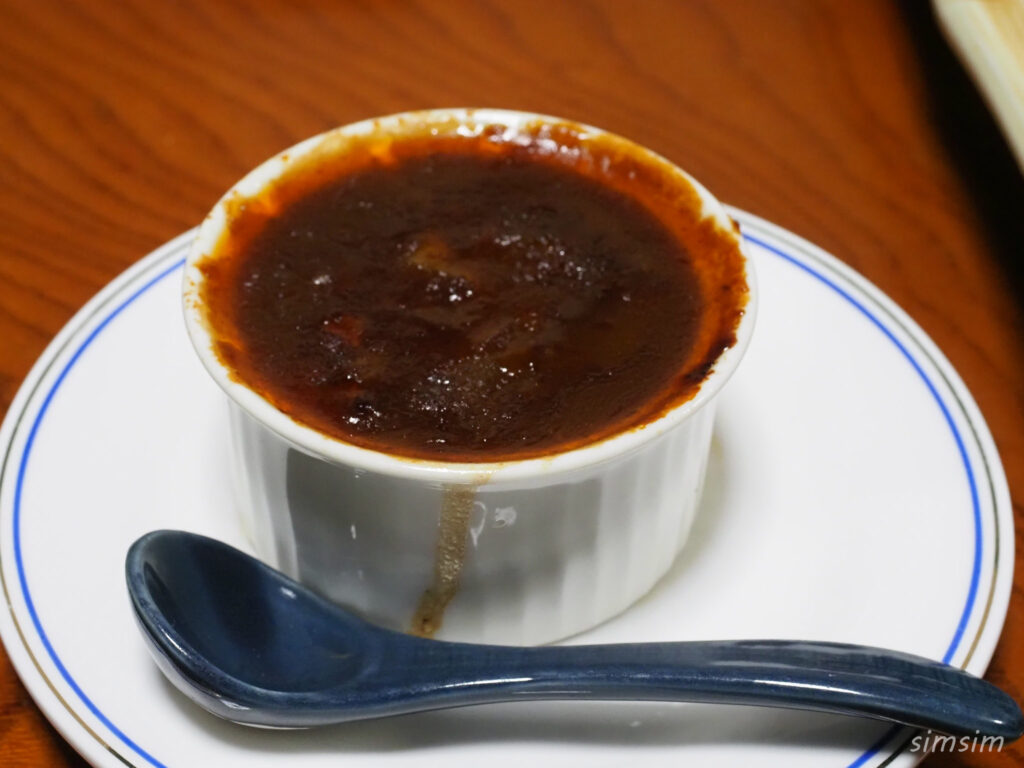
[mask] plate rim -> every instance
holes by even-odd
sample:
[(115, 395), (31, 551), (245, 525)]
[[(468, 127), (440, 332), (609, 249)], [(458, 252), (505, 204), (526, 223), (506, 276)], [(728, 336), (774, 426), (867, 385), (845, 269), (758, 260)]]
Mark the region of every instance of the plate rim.
[[(730, 207), (729, 214), (740, 222), (745, 238), (804, 269), (846, 298), (878, 325), (901, 350), (928, 385), (959, 442), (959, 435), (940, 397), (925, 374), (895, 336), (869, 312), (836, 285), (787, 252), (786, 247), (824, 267), (873, 302), (920, 351), (955, 400), (977, 446), (991, 495), (995, 548), (989, 559), (975, 558), (974, 572), (991, 560), (993, 572), (983, 615), (962, 666), (983, 675), (1002, 633), (1013, 581), (1014, 522), (1005, 472), (989, 428), (971, 394), (951, 363), (915, 321), (879, 288), (843, 262), (807, 240), (754, 214)], [(72, 316), (45, 349), (20, 386), (0, 428), (0, 449), (4, 454), (0, 476), (0, 492), (8, 473), (7, 467), (30, 406), (38, 416), (73, 363), (95, 335), (150, 286), (179, 269), (185, 258), (171, 259), (195, 238), (194, 228), (165, 243), (118, 275)], [(4, 530), (11, 515), (0, 499), (0, 586), (9, 610), (0, 612), (0, 638), (22, 683), (56, 730), (87, 760), (97, 766), (115, 765), (141, 765), (124, 757), (81, 717), (80, 708), (88, 710), (148, 764), (162, 765), (97, 711), (67, 675), (64, 679), (79, 696), (78, 702), (69, 703), (43, 670), (19, 623), (4, 572)], [(918, 731), (896, 725), (891, 728), (847, 768), (867, 766), (889, 743), (896, 743), (877, 767), (914, 764), (924, 755), (911, 755), (905, 751)], [(54, 381), (48, 394), (40, 400), (39, 387), (69, 346), (107, 304), (120, 297), (125, 300), (90, 331)], [(947, 656), (961, 649), (963, 629), (973, 615), (971, 588), (964, 614)], [(52, 657), (46, 661), (61, 671), (63, 666), (43, 635), (37, 638)], [(981, 548), (981, 531), (976, 526), (976, 548)], [(970, 477), (970, 461), (959, 446)], [(973, 499), (975, 518), (979, 513), (977, 499)]]

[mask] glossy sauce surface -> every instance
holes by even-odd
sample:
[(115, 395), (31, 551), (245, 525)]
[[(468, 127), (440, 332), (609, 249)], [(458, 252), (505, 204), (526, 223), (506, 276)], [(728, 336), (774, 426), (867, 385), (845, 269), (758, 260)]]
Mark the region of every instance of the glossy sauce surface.
[[(626, 180), (664, 195), (626, 159), (574, 147), (567, 134), (558, 140), (563, 152), (551, 152), (551, 137), (512, 142), (426, 137), (368, 146), (364, 159), (349, 151), (345, 168), (306, 177), (235, 207), (232, 235), (206, 262), (204, 299), (219, 339), (218, 353), (241, 380), (297, 420), (343, 441), (392, 454), (445, 461), (501, 461), (550, 454), (639, 426), (694, 394), (720, 350), (732, 344), (746, 289), (737, 248), (728, 249), (694, 213), (683, 211), (669, 227), (643, 195), (610, 182)], [(705, 239), (683, 237), (678, 223), (690, 215), (690, 230)]]

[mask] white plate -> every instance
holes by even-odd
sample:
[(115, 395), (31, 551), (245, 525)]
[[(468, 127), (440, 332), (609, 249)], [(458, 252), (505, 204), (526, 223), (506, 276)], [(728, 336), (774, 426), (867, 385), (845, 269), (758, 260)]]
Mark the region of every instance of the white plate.
[[(107, 287), (64, 328), (32, 370), (10, 409), (0, 437), (0, 577), (9, 612), (0, 610), (0, 635), (23, 682), (56, 728), (95, 766), (289, 766), (392, 766), (414, 761), (425, 766), (610, 765), (848, 767), (913, 764), (912, 731), (843, 717), (752, 708), (678, 704), (562, 703), (487, 706), (300, 732), (260, 732), (221, 722), (194, 707), (161, 679), (134, 627), (121, 573), (124, 553), (136, 536), (159, 527), (200, 531), (246, 548), (226, 484), (226, 406), (188, 346), (179, 305), (180, 269), (190, 238), (186, 233), (147, 257)], [(860, 276), (808, 243), (750, 215), (735, 211), (750, 242), (763, 296), (753, 345), (721, 401), (706, 495), (689, 545), (666, 579), (629, 611), (572, 642), (771, 637), (861, 642), (912, 652), (984, 673), (1001, 629), (1013, 577), (1013, 522), (1006, 480), (989, 433), (969, 393), (944, 357), (909, 318)]]

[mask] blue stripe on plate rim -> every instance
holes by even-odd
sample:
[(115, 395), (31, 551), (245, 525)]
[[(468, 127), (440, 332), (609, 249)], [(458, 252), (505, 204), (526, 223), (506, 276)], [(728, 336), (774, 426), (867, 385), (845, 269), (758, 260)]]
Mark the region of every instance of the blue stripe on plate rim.
[[(26, 380), (34, 380), (31, 390), (15, 400), (3, 426), (9, 438), (0, 475), (0, 488), (7, 480), (14, 435), (36, 401), (40, 384), (62, 353), (80, 337), (78, 330), (106, 311), (70, 355), (38, 406), (25, 442), (16, 474), (12, 521), (12, 537), (16, 572), (25, 607), (39, 641), (61, 677), (92, 715), (134, 753), (156, 768), (166, 768), (165, 764), (142, 748), (103, 714), (76, 682), (53, 647), (39, 619), (27, 581), (20, 542), (21, 498), (25, 473), (38, 429), (60, 385), (97, 336), (119, 315), (150, 288), (181, 269), (185, 262), (180, 253), (188, 248), (194, 233), (188, 232), (165, 245), (131, 269), (82, 310), (52, 342)], [(780, 258), (830, 289), (850, 304), (894, 344), (924, 384), (950, 430), (963, 465), (970, 490), (974, 537), (971, 575), (964, 607), (952, 638), (942, 659), (948, 664), (961, 645), (967, 627), (976, 607), (983, 560), (984, 546), (978, 480), (963, 437), (950, 408), (934, 382), (894, 328), (913, 340), (924, 332), (912, 333), (899, 319), (841, 273), (805, 241), (747, 213), (730, 208), (731, 215), (740, 220), (745, 240)], [(60, 694), (35, 657), (14, 612), (1, 566), (0, 581), (19, 638), (41, 678), (72, 717), (119, 762), (131, 766), (136, 765), (96, 733)], [(845, 768), (862, 768), (901, 732), (907, 734), (876, 768), (888, 765), (907, 748), (915, 732), (895, 724)], [(988, 487), (992, 490), (994, 516), (998, 514), (990, 464), (970, 417), (945, 374), (928, 351), (915, 343), (916, 350), (938, 373), (972, 431), (981, 458)], [(978, 636), (983, 632), (995, 587), (998, 562), (994, 561), (992, 582)], [(999, 527), (997, 519), (992, 557), (999, 558)], [(108, 306), (141, 281), (137, 286), (111, 310)], [(73, 743), (77, 742), (70, 733), (62, 732)]]

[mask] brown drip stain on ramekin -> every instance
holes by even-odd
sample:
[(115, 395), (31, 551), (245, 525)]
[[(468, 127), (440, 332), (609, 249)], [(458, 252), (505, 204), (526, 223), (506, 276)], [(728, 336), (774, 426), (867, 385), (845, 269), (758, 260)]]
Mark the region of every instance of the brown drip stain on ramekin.
[(471, 516), (479, 485), (474, 484), (462, 486), (448, 486), (443, 489), (438, 533), (435, 549), (433, 580), (431, 585), (424, 591), (410, 625), (409, 634), (430, 638), (441, 628), (447, 607), (457, 593), (465, 561)]

